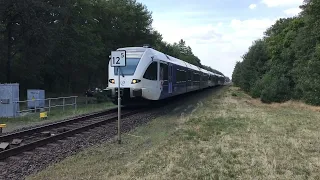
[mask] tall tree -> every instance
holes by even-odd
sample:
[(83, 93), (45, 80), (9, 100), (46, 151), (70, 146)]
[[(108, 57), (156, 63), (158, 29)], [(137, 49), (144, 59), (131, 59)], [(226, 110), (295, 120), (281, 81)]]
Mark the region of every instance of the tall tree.
[(174, 44), (170, 44), (163, 41), (162, 36), (159, 32), (152, 28), (152, 14), (145, 5), (134, 0), (71, 0), (67, 1), (63, 0), (13, 0), (9, 1), (0, 1), (0, 63), (5, 65), (0, 67), (0, 71), (6, 73), (0, 73), (0, 82), (16, 82), (20, 83), (20, 92), (25, 93), (27, 88), (42, 88), (50, 92), (71, 93), (82, 92), (90, 87), (99, 86), (103, 87), (107, 86), (108, 81), (108, 58), (110, 51), (120, 47), (133, 46), (141, 46), (144, 44), (150, 44), (160, 51), (183, 60), (197, 65), (201, 65), (200, 59), (193, 54), (191, 49), (183, 40)]
[(282, 102), (291, 99), (301, 99), (310, 104), (320, 105), (320, 74), (319, 70), (320, 66), (320, 15), (319, 11), (320, 5), (320, 0), (305, 0), (301, 7), (302, 11), (299, 16), (291, 18), (281, 18), (276, 23), (266, 30), (265, 35), (261, 43), (264, 44), (258, 52), (254, 44), (245, 55), (242, 62), (237, 64), (233, 73), (233, 79), (236, 85), (247, 91), (254, 97), (260, 97), (263, 102)]

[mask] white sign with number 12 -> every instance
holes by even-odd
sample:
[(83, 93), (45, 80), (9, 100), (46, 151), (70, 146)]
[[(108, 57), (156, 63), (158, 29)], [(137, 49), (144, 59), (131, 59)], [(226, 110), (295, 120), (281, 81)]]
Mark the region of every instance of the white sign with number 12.
[(112, 51), (111, 54), (111, 66), (114, 67), (122, 67), (126, 66), (126, 51)]

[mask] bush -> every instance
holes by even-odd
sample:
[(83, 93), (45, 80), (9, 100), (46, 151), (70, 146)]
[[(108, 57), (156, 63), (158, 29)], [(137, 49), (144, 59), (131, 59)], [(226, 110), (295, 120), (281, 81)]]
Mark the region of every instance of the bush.
[(262, 102), (266, 103), (277, 102), (284, 102), (290, 99), (291, 96), (290, 83), (289, 79), (283, 76), (280, 78), (276, 78), (278, 77), (270, 74), (267, 74), (264, 78), (263, 80), (264, 88), (261, 92), (261, 96), (260, 97)]
[(107, 95), (107, 93), (103, 91), (104, 92), (98, 92), (94, 94), (94, 98), (95, 96), (98, 104), (99, 103), (110, 101), (110, 100)]
[(253, 86), (250, 91), (250, 95), (254, 98), (259, 98), (261, 95), (263, 88), (264, 90), (264, 86), (262, 80), (263, 79), (258, 79), (260, 80), (257, 80)]
[(306, 102), (307, 103), (314, 105), (320, 105), (320, 71), (319, 73), (320, 65), (320, 45), (318, 45), (316, 49), (316, 51), (312, 56), (311, 60), (307, 62), (306, 68), (307, 66), (307, 73), (305, 73), (301, 78), (305, 81), (302, 81), (303, 94), (303, 98)]

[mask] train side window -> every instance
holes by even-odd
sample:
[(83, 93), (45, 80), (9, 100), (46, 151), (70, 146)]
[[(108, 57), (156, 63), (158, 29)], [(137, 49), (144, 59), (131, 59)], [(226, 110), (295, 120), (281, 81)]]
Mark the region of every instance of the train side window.
[(186, 76), (186, 72), (182, 70), (177, 69), (176, 74), (176, 81), (179, 82), (185, 82), (187, 78)]
[(177, 68), (176, 75), (176, 82), (180, 82), (181, 80), (181, 71), (178, 69)]
[(184, 81), (184, 71), (180, 70), (179, 73), (179, 81), (182, 82)]
[(186, 71), (181, 71), (181, 81), (184, 82), (188, 79), (187, 78)]
[(200, 81), (200, 75), (198, 73), (194, 73), (193, 76), (193, 81), (198, 82)]
[(188, 73), (188, 80), (191, 81), (192, 79), (192, 74), (193, 74), (191, 70), (189, 70)]
[(143, 77), (144, 78), (150, 80), (157, 80), (157, 62), (152, 62), (147, 69)]
[(168, 65), (163, 63), (160, 63), (160, 80), (168, 80)]

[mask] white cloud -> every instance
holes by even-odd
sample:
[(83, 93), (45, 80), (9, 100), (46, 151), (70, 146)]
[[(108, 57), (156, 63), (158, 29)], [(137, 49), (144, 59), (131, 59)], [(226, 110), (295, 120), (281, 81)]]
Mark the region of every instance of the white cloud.
[(251, 19), (240, 21), (242, 20), (233, 19), (230, 23), (230, 27), (231, 27), (236, 30), (243, 29), (249, 30), (250, 32), (250, 28), (257, 29), (264, 29), (273, 24), (274, 22), (275, 21), (268, 18), (264, 18), (266, 19)]
[(261, 2), (265, 4), (269, 7), (287, 6), (291, 6), (290, 7), (301, 5), (303, 2), (303, 0), (262, 0)]
[(156, 21), (152, 24), (163, 36), (165, 41), (171, 43), (179, 41), (181, 39), (193, 39), (214, 38), (220, 36), (217, 32), (218, 27), (222, 27), (222, 23), (220, 23), (215, 26), (214, 26), (210, 24), (206, 25), (190, 25), (185, 23), (181, 23), (173, 20), (172, 21), (168, 20), (163, 20), (165, 21)]
[[(232, 73), (236, 61), (242, 61), (241, 56), (248, 51), (249, 46), (257, 39), (263, 37), (263, 32), (273, 24), (280, 18), (297, 15), (299, 11), (297, 7), (303, 3), (303, 0), (259, 0), (249, 5), (245, 2), (239, 1), (246, 6), (238, 6), (235, 8), (223, 8), (220, 3), (216, 4), (215, 1), (207, 1), (208, 3), (203, 3), (207, 0), (194, 1), (195, 4), (190, 5), (191, 1), (189, 0), (158, 0), (151, 1), (147, 0), (137, 0), (146, 2), (153, 12), (153, 27), (161, 33), (164, 41), (171, 43), (177, 42), (183, 38), (192, 49), (193, 53), (201, 59), (202, 64), (209, 66), (220, 71), (230, 77)], [(183, 1), (186, 2), (179, 5), (179, 9), (174, 9), (172, 4), (177, 4)], [(169, 6), (164, 9), (159, 7), (166, 2)], [(259, 7), (263, 7), (261, 12), (255, 10)], [(247, 11), (251, 9), (256, 11), (253, 13)]]
[(181, 39), (202, 41), (211, 42), (211, 43), (215, 42), (224, 43), (235, 40), (240, 39), (249, 39), (250, 43), (253, 38), (258, 38), (262, 36), (264, 31), (274, 23), (276, 19), (269, 19), (255, 19), (243, 20), (243, 21), (235, 19), (231, 20), (227, 25), (223, 25), (221, 22), (215, 25), (211, 24), (203, 25), (190, 25), (183, 23), (184, 24), (173, 21), (171, 22), (167, 20), (163, 21), (156, 21), (152, 24), (157, 30), (163, 34), (164, 40), (171, 43), (179, 41)]
[(173, 20), (163, 19), (154, 21), (154, 26), (163, 36), (164, 40), (171, 43), (179, 41), (180, 39), (184, 39), (188, 45), (192, 48), (194, 54), (200, 58), (202, 63), (220, 71), (230, 77), (232, 74), (233, 68), (236, 62), (241, 60), (241, 56), (246, 52), (253, 41), (263, 36), (263, 32), (270, 26), (275, 23), (276, 19), (270, 19), (266, 18), (264, 19), (253, 19), (241, 20), (235, 19), (214, 24), (200, 25), (194, 25)]
[(292, 8), (285, 10), (284, 13), (289, 16), (295, 16), (299, 14), (302, 10), (299, 8)]
[(254, 9), (258, 6), (256, 4), (252, 4), (248, 7), (251, 9)]

